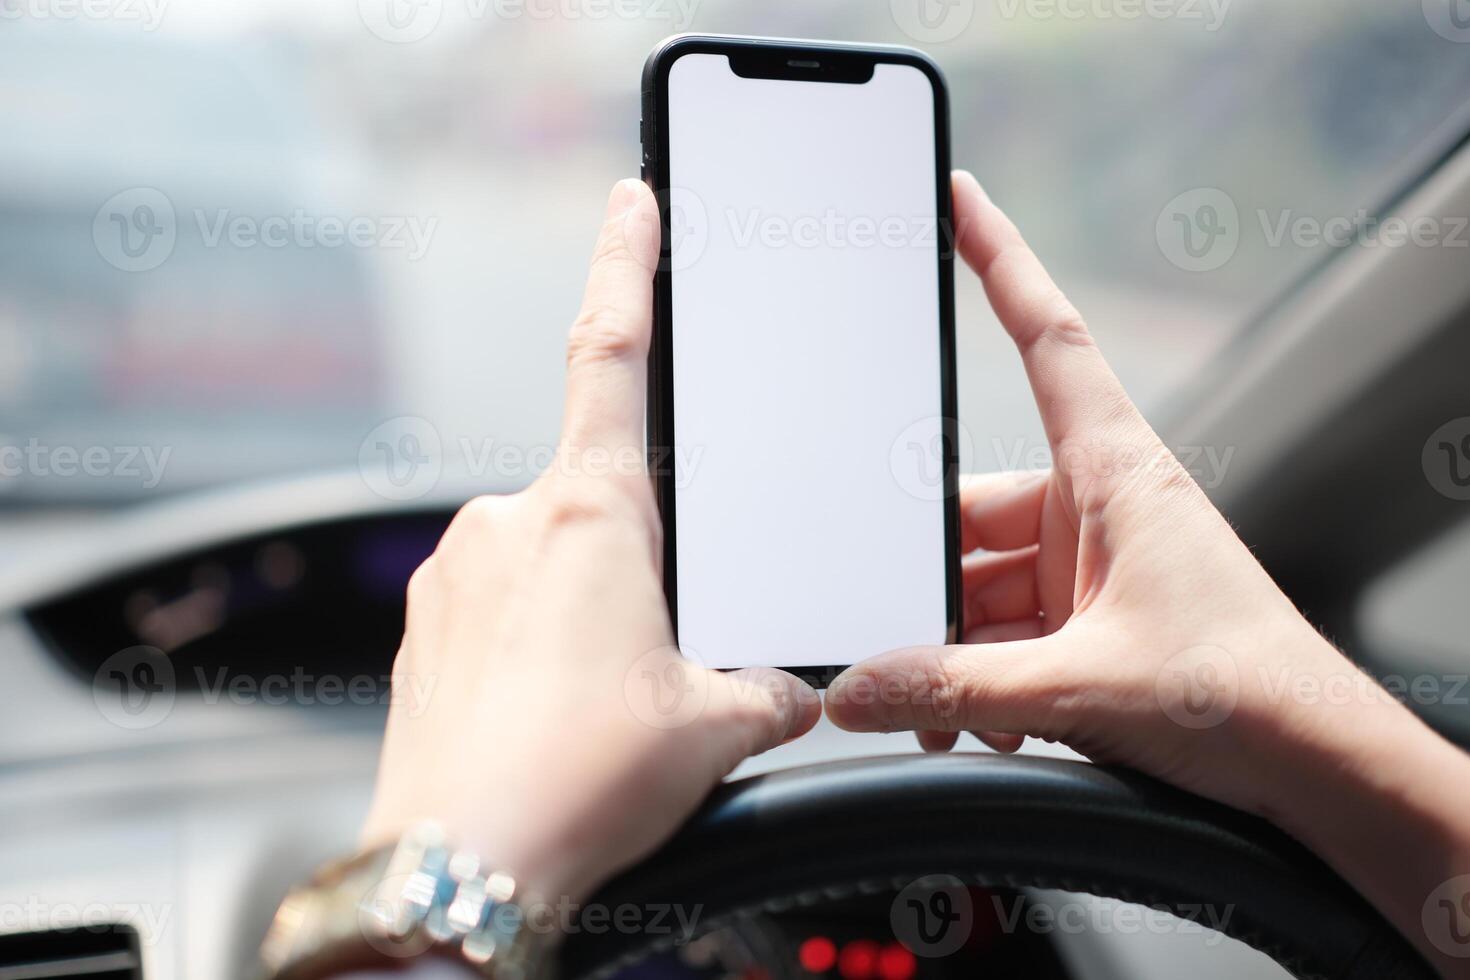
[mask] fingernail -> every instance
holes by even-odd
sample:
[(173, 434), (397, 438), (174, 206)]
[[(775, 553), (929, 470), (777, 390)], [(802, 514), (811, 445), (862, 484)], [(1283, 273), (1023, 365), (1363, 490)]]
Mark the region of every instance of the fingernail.
[(613, 217), (627, 212), (637, 200), (639, 195), (640, 183), (636, 178), (624, 178), (615, 184), (610, 195), (607, 207), (607, 216)]
[(826, 698), (829, 716), (843, 727), (856, 730), (870, 730), (883, 727), (876, 681), (868, 674), (845, 674), (840, 676), (829, 685)]
[(967, 183), (982, 200), (989, 201), (988, 194), (975, 176), (969, 170), (955, 170), (955, 174), (960, 181)]

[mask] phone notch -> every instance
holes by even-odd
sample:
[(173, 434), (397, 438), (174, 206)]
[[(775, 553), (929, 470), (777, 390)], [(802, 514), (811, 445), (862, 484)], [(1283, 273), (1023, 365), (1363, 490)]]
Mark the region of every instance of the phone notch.
[(766, 50), (732, 52), (728, 55), (731, 69), (737, 75), (744, 78), (805, 81), (830, 83), (863, 84), (872, 79), (875, 61), (872, 55), (862, 52), (840, 52), (824, 51), (819, 54), (793, 56), (792, 50)]

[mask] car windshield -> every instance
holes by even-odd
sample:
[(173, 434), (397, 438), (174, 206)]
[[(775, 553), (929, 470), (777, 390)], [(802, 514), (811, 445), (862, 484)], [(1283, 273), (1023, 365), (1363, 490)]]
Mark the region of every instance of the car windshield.
[[(7, 447), (0, 499), (14, 506), (118, 503), (260, 477), (353, 467), (384, 420), (408, 416), (449, 458), (511, 480), (556, 438), (564, 345), (608, 185), (638, 170), (639, 69), (654, 42), (677, 31), (782, 35), (918, 45), (939, 61), (951, 85), (954, 165), (972, 169), (1017, 221), (1085, 314), (1123, 379), (1148, 411), (1163, 407), (1271, 301), (1327, 257), (1349, 227), (1360, 227), (1464, 134), (1470, 26), (1452, 0), (1390, 4), (1377, 0), (526, 0), (255, 0), (0, 0), (0, 445)], [(959, 275), (961, 406), (975, 468), (1033, 465), (1040, 434), (1024, 380), (970, 277)]]

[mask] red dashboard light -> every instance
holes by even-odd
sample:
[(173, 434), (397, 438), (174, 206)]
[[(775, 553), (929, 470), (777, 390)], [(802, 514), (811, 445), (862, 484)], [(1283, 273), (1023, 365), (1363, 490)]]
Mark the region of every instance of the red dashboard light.
[(883, 947), (879, 954), (877, 969), (880, 980), (912, 980), (918, 970), (914, 954), (901, 944), (893, 943)]
[(877, 976), (880, 948), (876, 942), (869, 940), (856, 940), (845, 945), (841, 950), (838, 961), (838, 971), (845, 980), (874, 980)]
[(802, 942), (798, 951), (798, 959), (803, 969), (812, 973), (826, 973), (837, 963), (837, 952), (834, 942), (823, 936), (814, 936)]

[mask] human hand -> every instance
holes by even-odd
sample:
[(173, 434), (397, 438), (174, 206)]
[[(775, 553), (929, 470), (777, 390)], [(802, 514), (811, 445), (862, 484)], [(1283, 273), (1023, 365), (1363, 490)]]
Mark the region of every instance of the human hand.
[(651, 279), (659, 248), (659, 219), (653, 196), (641, 182), (626, 179), (614, 188), (597, 245), (581, 314), (570, 332), (564, 433), (552, 469), (522, 494), (474, 499), (459, 512), (433, 555), (416, 571), (409, 586), (406, 630), (394, 668), (394, 689), (432, 691), (425, 704), (405, 698), (391, 709), (371, 813), (362, 834), (365, 846), (391, 841), (418, 819), (437, 820), (455, 843), (524, 878), (543, 899), (577, 901), (604, 879), (658, 846), (688, 816), (713, 786), (742, 760), (808, 731), (820, 715), (816, 694), (797, 678), (771, 669), (718, 673), (684, 660), (674, 646), (660, 582), (661, 528), (644, 462), (643, 438), (646, 356), (651, 330)]
[[(966, 646), (897, 650), (852, 667), (836, 680), (827, 694), (826, 712), (838, 726), (855, 731), (917, 730), (928, 750), (949, 749), (958, 732), (973, 731), (1001, 750), (1012, 750), (1028, 735), (1066, 744), (1096, 761), (1125, 765), (1275, 821), (1319, 851), (1425, 949), (1419, 905), (1438, 882), (1469, 869), (1470, 829), (1443, 787), (1465, 782), (1467, 762), (1321, 637), (1285, 597), (1132, 404), (1072, 305), (1063, 297), (1018, 232), (967, 173), (953, 179), (958, 247), (982, 280), (993, 308), (1020, 351), (1053, 453), (1050, 473), (982, 478), (965, 487), (961, 501), (964, 548), (984, 550), (965, 559)], [(1383, 859), (1381, 836), (1408, 832), (1424, 845), (1412, 858)]]
[[(1015, 229), (968, 174), (958, 174), (953, 185), (959, 249), (981, 276), (994, 309), (1022, 353), (1056, 464), (1047, 472), (995, 475), (967, 480), (961, 498), (966, 646), (904, 650), (868, 661), (844, 673), (828, 694), (828, 712), (839, 725), (860, 730), (910, 728), (928, 732), (926, 745), (940, 749), (947, 741), (932, 734), (974, 730), (1006, 749), (1027, 734), (1063, 742), (1094, 758), (1127, 763), (1179, 784), (1252, 808), (1256, 778), (1225, 786), (1236, 767), (1222, 767), (1210, 750), (1233, 751), (1217, 726), (1181, 727), (1172, 718), (1156, 695), (1166, 663), (1180, 651), (1201, 650), (1204, 666), (1236, 676), (1252, 657), (1266, 663), (1283, 652), (1336, 669), (1343, 659), (1317, 636), (1256, 562), (1129, 400), (1074, 309), (1057, 289)], [(864, 696), (863, 688), (881, 680), (891, 687)]]

